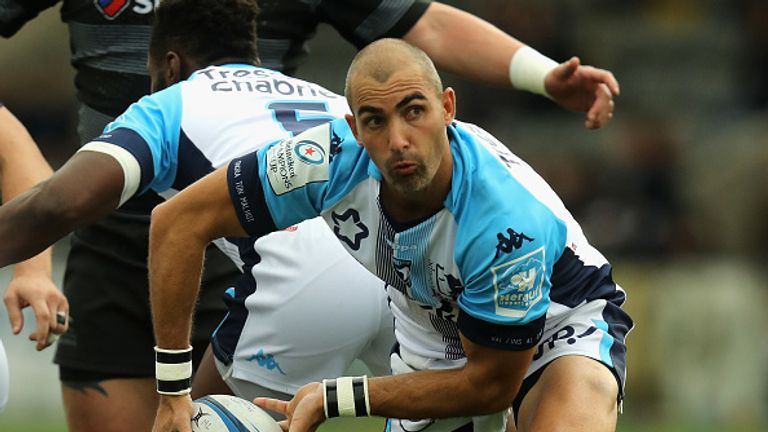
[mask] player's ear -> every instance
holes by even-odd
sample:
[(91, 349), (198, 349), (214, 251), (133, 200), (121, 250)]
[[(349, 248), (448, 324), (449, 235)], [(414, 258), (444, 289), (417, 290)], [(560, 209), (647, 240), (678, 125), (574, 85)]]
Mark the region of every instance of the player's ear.
[(182, 66), (182, 62), (180, 56), (174, 51), (168, 51), (165, 55), (165, 60), (167, 64), (167, 67), (165, 71), (165, 79), (168, 86), (172, 85), (184, 79), (183, 75)]
[(356, 125), (355, 118), (354, 116), (350, 114), (346, 114), (345, 119), (357, 141), (359, 145), (362, 145), (362, 143), (358, 136)]
[(451, 87), (447, 87), (442, 94), (442, 103), (444, 111), (444, 121), (447, 126), (454, 120), (456, 111), (456, 98), (455, 91)]

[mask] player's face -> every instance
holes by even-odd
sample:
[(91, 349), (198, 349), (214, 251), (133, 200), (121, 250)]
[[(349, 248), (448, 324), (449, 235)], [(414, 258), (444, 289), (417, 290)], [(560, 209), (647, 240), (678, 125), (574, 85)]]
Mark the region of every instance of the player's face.
[(364, 146), (382, 174), (385, 184), (402, 194), (422, 191), (431, 184), (449, 149), (446, 127), (453, 119), (455, 97), (451, 88), (440, 93), (424, 79), (418, 69), (412, 68), (394, 73), (386, 82), (381, 83), (371, 78), (357, 78), (353, 88), (352, 109), (355, 116), (348, 119), (358, 141)]

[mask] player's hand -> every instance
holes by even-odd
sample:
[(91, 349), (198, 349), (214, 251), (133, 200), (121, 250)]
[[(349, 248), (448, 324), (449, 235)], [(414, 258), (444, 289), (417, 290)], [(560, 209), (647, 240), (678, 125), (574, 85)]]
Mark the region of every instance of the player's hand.
[(276, 399), (266, 398), (256, 398), (253, 402), (259, 407), (285, 415), (287, 419), (278, 423), (285, 432), (314, 432), (325, 419), (323, 403), (323, 389), (322, 384), (314, 382), (306, 385), (299, 389), (293, 399), (288, 402)]
[(152, 431), (155, 432), (191, 432), (191, 420), (194, 415), (194, 407), (190, 395), (172, 396), (161, 395), (159, 399), (158, 409)]
[(610, 71), (582, 65), (578, 57), (572, 57), (571, 59), (561, 64), (551, 71), (545, 78), (545, 88), (549, 95), (560, 105), (564, 108), (573, 111), (586, 113), (585, 127), (589, 129), (597, 129), (607, 124), (613, 116), (614, 104), (613, 98), (619, 95), (620, 91), (618, 82)]
[(66, 298), (47, 275), (39, 274), (24, 274), (13, 278), (4, 294), (4, 302), (8, 311), (9, 319), (13, 333), (18, 334), (22, 331), (24, 324), (22, 309), (31, 306), (36, 318), (37, 326), (34, 332), (29, 335), (30, 340), (36, 341), (36, 348), (39, 352), (53, 343), (59, 335), (67, 331), (69, 324), (69, 306)]

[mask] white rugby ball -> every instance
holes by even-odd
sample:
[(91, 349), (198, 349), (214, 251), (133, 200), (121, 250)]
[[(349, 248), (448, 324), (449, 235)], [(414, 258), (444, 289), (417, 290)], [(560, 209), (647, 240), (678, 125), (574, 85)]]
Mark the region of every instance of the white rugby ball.
[(251, 402), (244, 399), (228, 395), (210, 395), (194, 400), (194, 415), (191, 421), (191, 431), (196, 432), (283, 432), (275, 420), (265, 411)]

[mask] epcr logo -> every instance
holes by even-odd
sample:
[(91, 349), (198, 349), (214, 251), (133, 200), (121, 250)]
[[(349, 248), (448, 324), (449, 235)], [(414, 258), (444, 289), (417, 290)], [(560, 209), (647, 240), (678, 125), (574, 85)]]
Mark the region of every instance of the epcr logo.
[(298, 158), (303, 162), (312, 165), (319, 165), (323, 163), (325, 159), (325, 152), (322, 147), (313, 141), (307, 140), (302, 140), (295, 145), (294, 151)]

